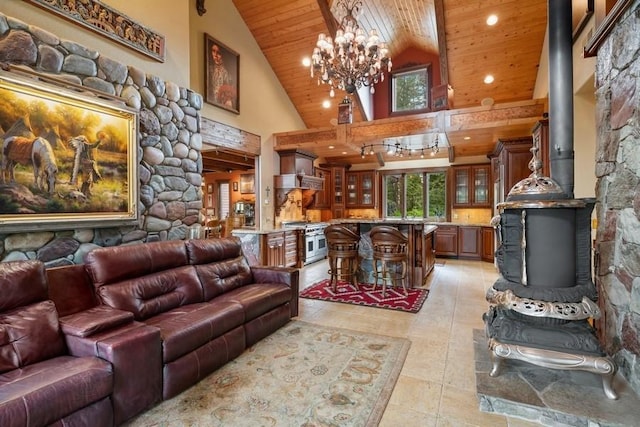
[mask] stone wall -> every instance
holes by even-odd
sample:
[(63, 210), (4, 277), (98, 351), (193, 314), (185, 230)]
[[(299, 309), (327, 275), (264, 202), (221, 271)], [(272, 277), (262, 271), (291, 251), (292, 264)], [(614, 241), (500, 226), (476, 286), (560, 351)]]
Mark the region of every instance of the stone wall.
[(597, 126), (596, 173), (597, 177), (596, 192), (598, 202), (596, 208), (598, 224), (596, 239), (596, 279), (603, 316), (599, 324), (599, 333), (608, 353), (614, 355), (621, 371), (628, 380), (636, 392), (640, 393), (640, 341), (638, 335), (640, 328), (640, 2), (636, 0), (610, 34), (598, 51), (596, 72)]
[(154, 76), (134, 67), (129, 67), (73, 41), (63, 40), (51, 33), (0, 13), (0, 64), (12, 64), (123, 98), (125, 103), (139, 112), (139, 128), (137, 154), (139, 161), (139, 197), (138, 206), (139, 220), (137, 226), (88, 229), (75, 227), (71, 223), (68, 230), (58, 230), (11, 234), (0, 234), (0, 260), (41, 259), (48, 266), (81, 263), (86, 252), (96, 247), (186, 238), (190, 225), (198, 222), (202, 206), (201, 176), (202, 168), (200, 124), (201, 95)]

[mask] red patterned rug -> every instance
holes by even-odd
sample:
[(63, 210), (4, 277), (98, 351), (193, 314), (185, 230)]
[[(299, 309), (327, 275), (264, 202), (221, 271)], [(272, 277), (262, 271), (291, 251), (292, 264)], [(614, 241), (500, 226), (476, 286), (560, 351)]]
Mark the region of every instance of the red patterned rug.
[(386, 288), (385, 297), (382, 296), (382, 285), (375, 287), (371, 284), (359, 284), (360, 290), (356, 289), (351, 283), (339, 280), (335, 293), (329, 283), (329, 279), (325, 279), (305, 289), (298, 295), (303, 298), (345, 303), (403, 311), (414, 313), (418, 312), (421, 308), (428, 295), (429, 290), (414, 288), (408, 289), (408, 295), (405, 297), (403, 288)]

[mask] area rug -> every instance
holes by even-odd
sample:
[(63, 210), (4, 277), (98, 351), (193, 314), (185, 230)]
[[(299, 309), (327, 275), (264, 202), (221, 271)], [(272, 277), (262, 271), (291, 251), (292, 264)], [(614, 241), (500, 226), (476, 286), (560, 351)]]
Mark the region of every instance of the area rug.
[(410, 344), (409, 340), (316, 325), (301, 321), (291, 321), (285, 326), (248, 349), (241, 355), (181, 394), (162, 403), (128, 423), (128, 427), (221, 426), (374, 426), (378, 425), (404, 363)]
[(427, 298), (429, 289), (411, 288), (407, 289), (408, 295), (405, 295), (402, 288), (387, 288), (383, 298), (381, 285), (375, 286), (371, 284), (358, 284), (359, 289), (355, 287), (352, 283), (344, 281), (338, 281), (335, 293), (330, 284), (329, 279), (325, 279), (304, 289), (299, 296), (302, 298), (317, 299), (325, 301), (339, 302), (388, 309), (404, 311), (414, 313), (418, 312)]

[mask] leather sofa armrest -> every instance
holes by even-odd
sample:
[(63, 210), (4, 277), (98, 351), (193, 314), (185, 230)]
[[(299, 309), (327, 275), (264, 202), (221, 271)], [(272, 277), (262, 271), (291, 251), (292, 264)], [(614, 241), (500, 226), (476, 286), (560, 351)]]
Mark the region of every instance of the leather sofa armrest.
[(81, 357), (91, 356), (98, 357), (111, 363), (113, 368), (114, 378), (114, 390), (112, 396), (112, 402), (114, 410), (114, 425), (119, 425), (153, 406), (162, 400), (162, 390), (163, 372), (161, 340), (159, 329), (133, 320), (125, 325), (98, 332), (88, 337), (65, 335), (67, 345), (70, 355)]
[(280, 283), (288, 285), (291, 288), (292, 292), (290, 304), (291, 310), (291, 317), (295, 317), (298, 316), (298, 305), (299, 283), (299, 269), (295, 268), (263, 266), (251, 266), (251, 270), (253, 277), (255, 283)]
[(65, 335), (70, 335), (78, 337), (87, 337), (99, 332), (105, 331), (134, 321), (133, 313), (101, 305), (73, 314), (62, 317), (58, 320)]

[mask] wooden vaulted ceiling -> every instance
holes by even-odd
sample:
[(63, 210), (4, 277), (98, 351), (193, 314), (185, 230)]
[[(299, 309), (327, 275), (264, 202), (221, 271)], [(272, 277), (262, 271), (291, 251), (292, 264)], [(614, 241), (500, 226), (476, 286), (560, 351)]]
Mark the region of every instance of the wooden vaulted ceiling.
[[(432, 113), (435, 121), (445, 128), (452, 152), (443, 151), (440, 156), (458, 157), (484, 155), (491, 151), (497, 139), (527, 135), (544, 110), (543, 102), (532, 100), (546, 28), (547, 0), (364, 0), (358, 22), (366, 31), (374, 27), (389, 45), (391, 57), (410, 47), (439, 53), (441, 60), (441, 74), (454, 90), (454, 109), (446, 114)], [(344, 156), (351, 163), (359, 163), (361, 141), (350, 136), (354, 128), (366, 119), (359, 108), (354, 108), (354, 123), (349, 129), (341, 130), (345, 125), (335, 125), (337, 106), (342, 94), (336, 94), (332, 108), (326, 109), (321, 106), (323, 100), (329, 99), (327, 85), (318, 85), (300, 61), (312, 53), (319, 33), (334, 35), (336, 22), (333, 16), (337, 0), (232, 0), (307, 127), (324, 135), (337, 135), (337, 140), (331, 145), (331, 136), (325, 141), (321, 137), (298, 145), (332, 161)], [(481, 120), (501, 105), (505, 103), (504, 116)], [(499, 23), (491, 28), (484, 21), (492, 12), (499, 16)], [(509, 117), (511, 107), (522, 107), (528, 116)], [(489, 86), (483, 83), (484, 74), (494, 74), (495, 82)], [(393, 126), (405, 119), (387, 119)], [(494, 106), (482, 106), (490, 98)], [(451, 117), (458, 117), (458, 121), (451, 122)], [(401, 125), (397, 130), (401, 135), (403, 131)], [(328, 145), (335, 146), (329, 152)]]

